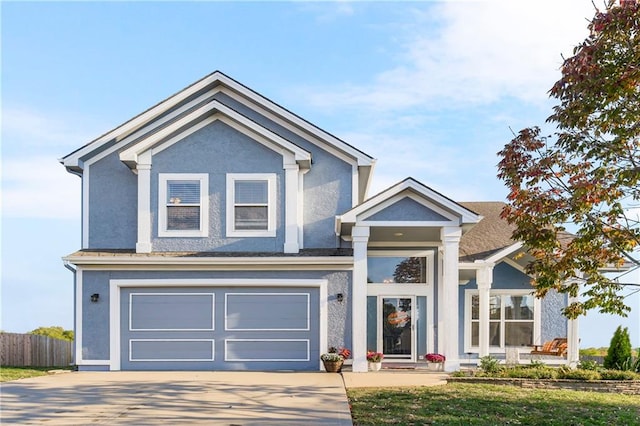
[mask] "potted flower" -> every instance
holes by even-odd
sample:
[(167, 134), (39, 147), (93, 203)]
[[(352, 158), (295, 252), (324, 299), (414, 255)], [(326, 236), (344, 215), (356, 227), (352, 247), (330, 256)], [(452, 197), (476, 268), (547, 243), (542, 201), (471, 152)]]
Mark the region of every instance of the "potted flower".
[(379, 352), (372, 351), (368, 351), (366, 356), (369, 364), (369, 369), (373, 371), (379, 371), (381, 368), (381, 362), (384, 356), (383, 353)]
[(345, 359), (351, 355), (351, 351), (346, 348), (342, 348), (330, 347), (327, 353), (322, 354), (320, 357), (324, 365), (325, 371), (330, 372), (340, 372)]
[(434, 370), (442, 370), (446, 359), (447, 358), (443, 355), (435, 353), (429, 353), (424, 356), (424, 357), (428, 364), (429, 369)]

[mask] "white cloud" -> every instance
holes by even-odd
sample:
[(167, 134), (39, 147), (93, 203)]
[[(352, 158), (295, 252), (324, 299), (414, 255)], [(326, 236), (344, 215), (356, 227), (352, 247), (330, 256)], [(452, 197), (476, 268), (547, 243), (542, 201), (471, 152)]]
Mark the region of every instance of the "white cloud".
[(558, 69), (562, 62), (561, 54), (570, 55), (571, 49), (587, 35), (587, 18), (593, 17), (594, 11), (590, 0), (578, 0), (526, 2), (487, 0), (488, 1), (430, 3), (422, 9), (413, 8), (411, 24), (401, 26), (402, 30), (397, 36), (401, 41), (398, 46), (399, 52), (393, 66), (375, 76), (369, 84), (356, 85), (352, 84), (336, 88), (309, 88), (308, 99), (316, 105), (324, 107), (339, 105), (380, 110), (401, 109), (422, 106), (440, 108), (444, 105), (453, 106), (490, 103), (501, 98), (513, 98), (531, 102), (544, 102), (547, 98), (546, 92), (559, 76)]
[(11, 153), (14, 151), (23, 155), (26, 149), (37, 150), (41, 152), (50, 152), (54, 156), (60, 157), (92, 140), (108, 127), (92, 119), (75, 114), (67, 116), (60, 112), (43, 112), (30, 108), (24, 107), (4, 106), (2, 110), (2, 131), (3, 151)]
[(7, 217), (60, 218), (80, 218), (80, 178), (66, 172), (63, 166), (59, 164), (54, 156), (48, 157), (42, 156), (28, 159), (3, 158), (2, 183), (2, 216)]

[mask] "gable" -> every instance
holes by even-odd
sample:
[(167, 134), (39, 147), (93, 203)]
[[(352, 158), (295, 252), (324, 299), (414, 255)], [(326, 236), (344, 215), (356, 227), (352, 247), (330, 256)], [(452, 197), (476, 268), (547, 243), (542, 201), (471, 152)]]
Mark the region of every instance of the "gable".
[[(281, 145), (290, 151), (295, 152), (295, 145), (264, 125), (246, 115), (233, 110), (233, 106), (243, 106), (243, 110), (254, 113), (309, 142), (318, 148), (349, 163), (357, 172), (358, 179), (353, 180), (354, 205), (364, 199), (370, 182), (372, 167), (375, 162), (373, 158), (250, 89), (217, 70), (119, 126), (60, 159), (69, 172), (82, 174), (86, 164), (90, 164), (114, 152), (129, 151), (123, 160), (132, 168), (136, 156), (142, 152), (140, 142), (157, 143), (159, 138), (178, 131), (182, 128), (196, 123), (215, 109), (227, 116), (233, 115), (234, 120)], [(231, 107), (219, 101), (226, 98)], [(133, 153), (130, 149), (135, 145), (139, 146)], [(310, 168), (306, 165), (299, 164), (303, 168)], [(310, 158), (302, 160), (310, 163)]]
[(448, 221), (450, 219), (428, 207), (416, 201), (409, 197), (404, 197), (391, 205), (372, 215), (366, 218), (367, 221)]

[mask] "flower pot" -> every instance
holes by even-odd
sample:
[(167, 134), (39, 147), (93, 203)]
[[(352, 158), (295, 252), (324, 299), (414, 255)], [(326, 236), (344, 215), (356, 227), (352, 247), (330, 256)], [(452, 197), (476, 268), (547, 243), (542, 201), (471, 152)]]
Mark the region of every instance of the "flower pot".
[(341, 369), (344, 361), (343, 360), (335, 361), (324, 361), (323, 359), (323, 364), (326, 372), (333, 372), (331, 373), (341, 372)]
[(441, 363), (427, 362), (427, 368), (432, 371), (442, 371), (443, 369), (443, 365), (445, 364)]
[(368, 366), (370, 371), (380, 371), (381, 369), (382, 363), (380, 362), (369, 362)]

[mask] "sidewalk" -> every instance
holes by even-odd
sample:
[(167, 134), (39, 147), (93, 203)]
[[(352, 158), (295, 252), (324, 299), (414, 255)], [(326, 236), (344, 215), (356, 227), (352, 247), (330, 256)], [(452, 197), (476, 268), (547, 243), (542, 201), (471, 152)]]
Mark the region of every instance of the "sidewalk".
[(449, 374), (437, 372), (428, 372), (421, 370), (383, 370), (378, 372), (354, 373), (350, 371), (342, 371), (345, 388), (382, 387), (423, 386), (434, 386), (446, 384), (446, 379)]

